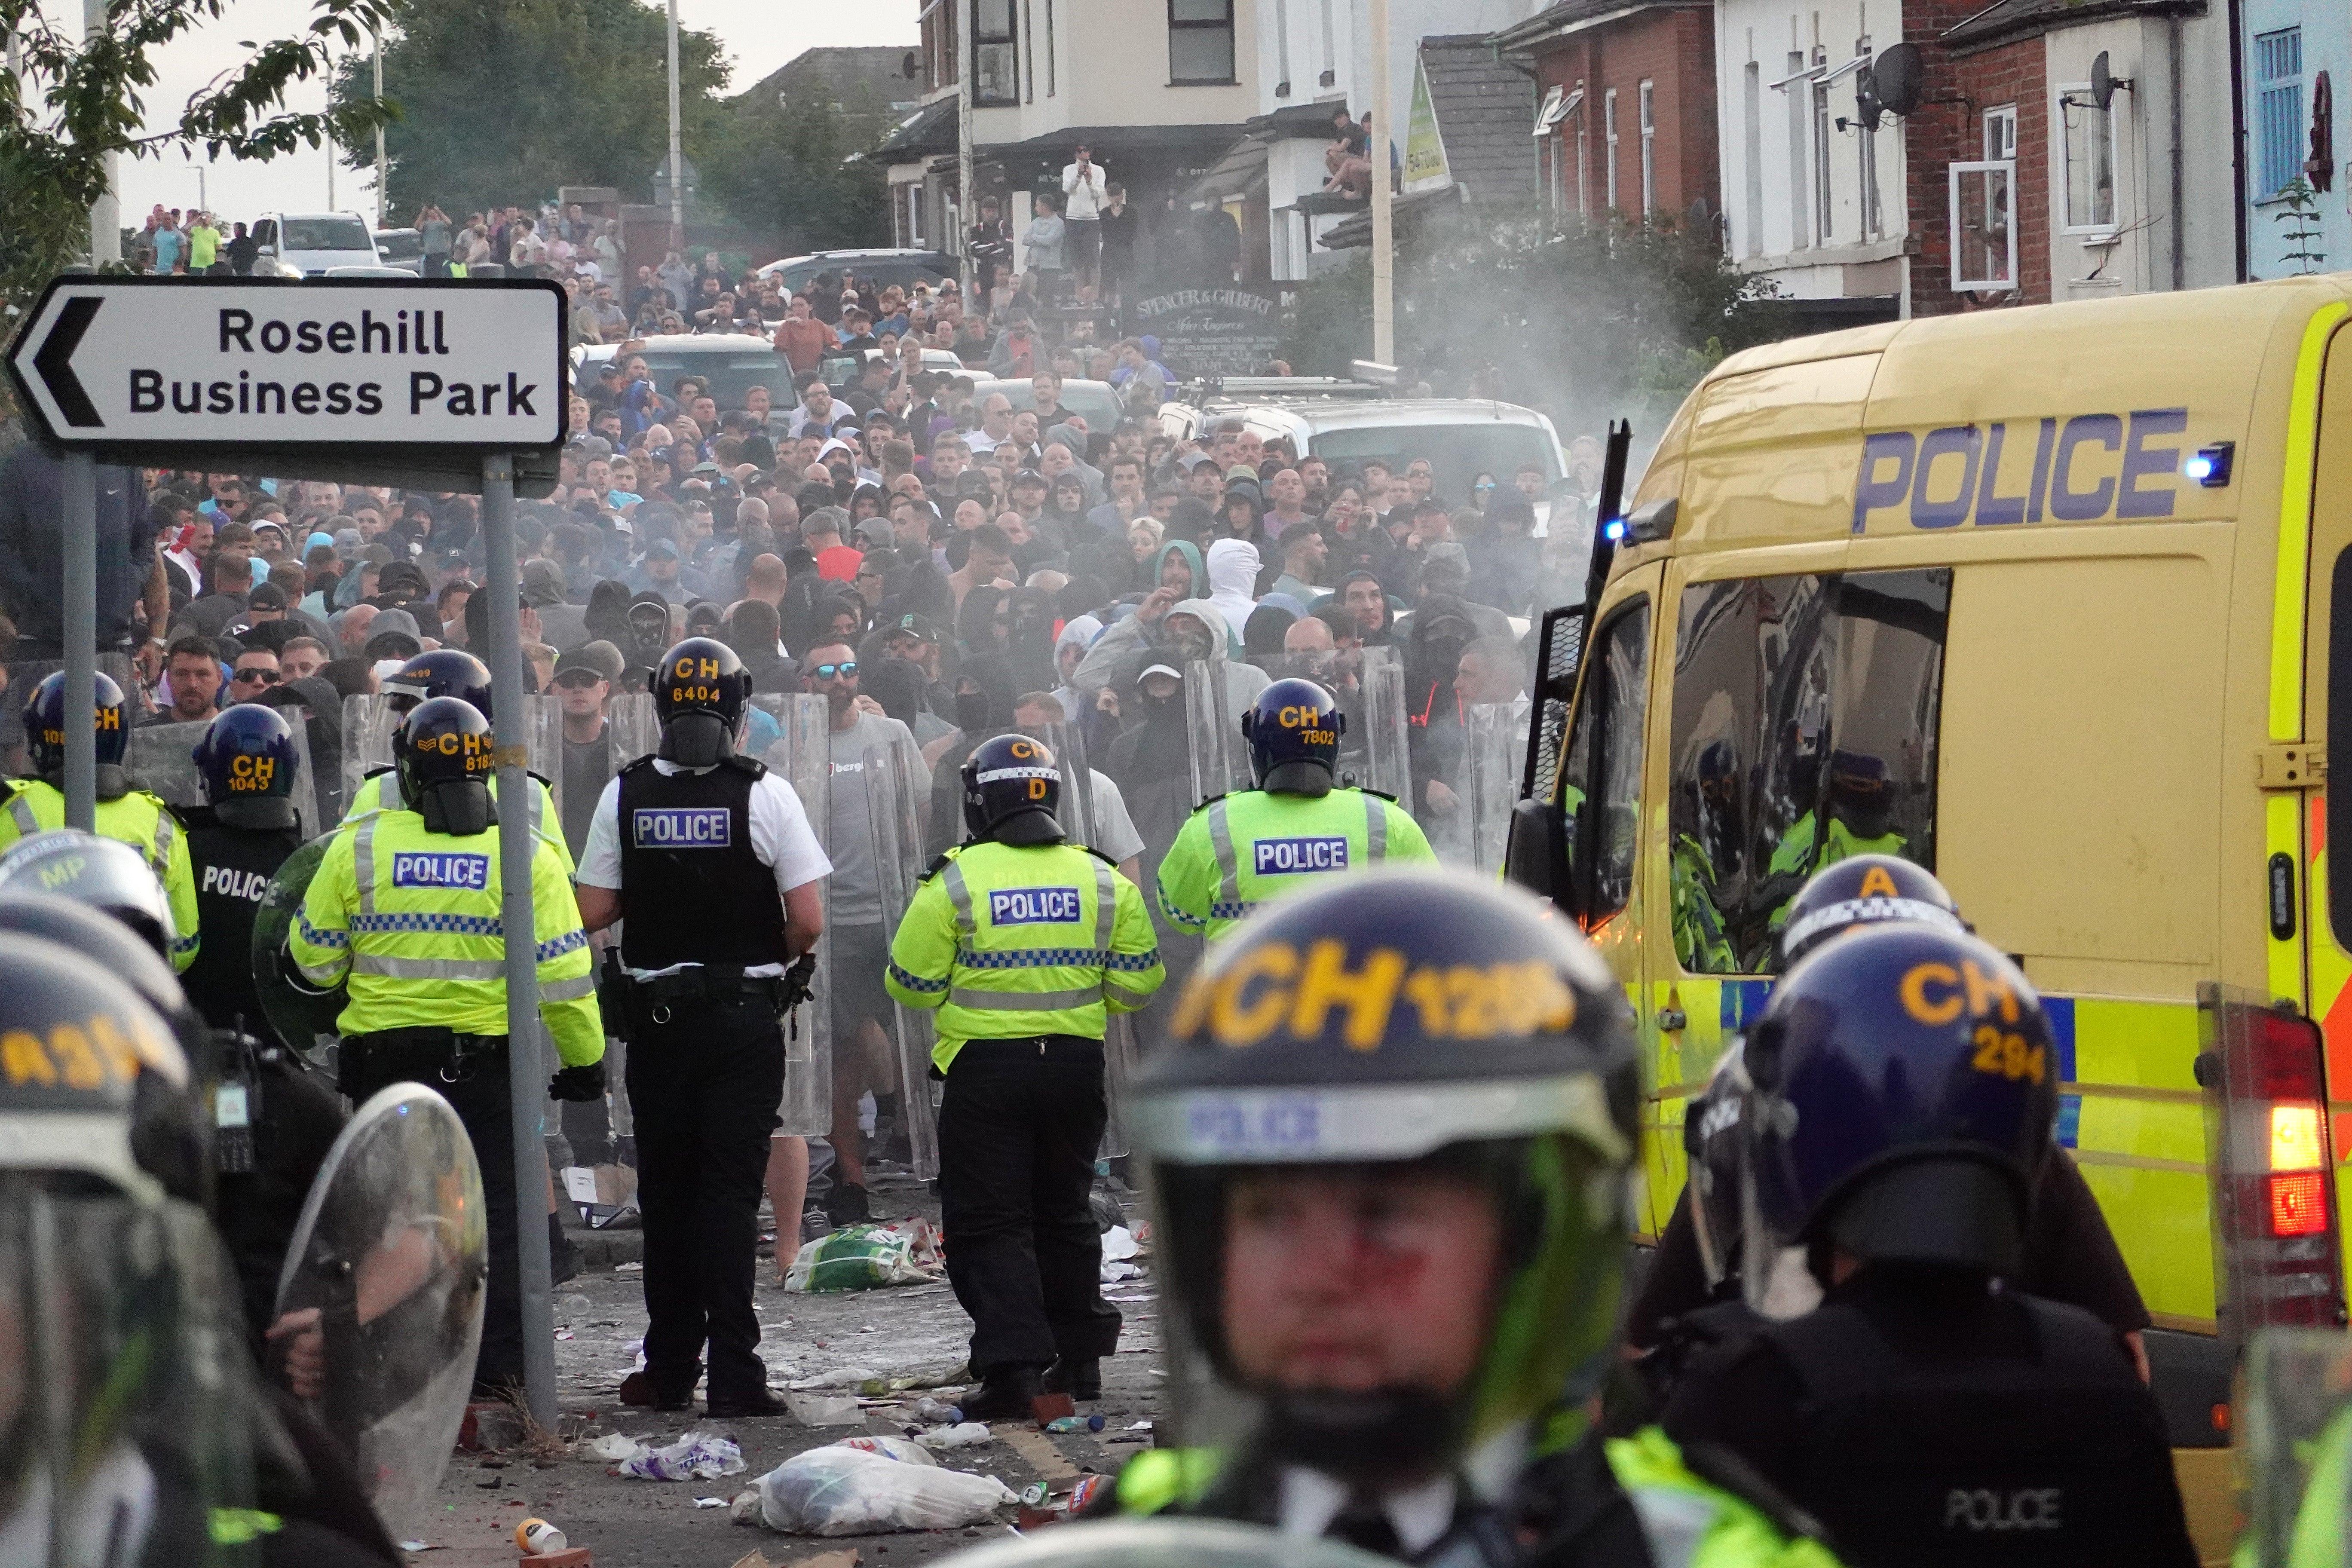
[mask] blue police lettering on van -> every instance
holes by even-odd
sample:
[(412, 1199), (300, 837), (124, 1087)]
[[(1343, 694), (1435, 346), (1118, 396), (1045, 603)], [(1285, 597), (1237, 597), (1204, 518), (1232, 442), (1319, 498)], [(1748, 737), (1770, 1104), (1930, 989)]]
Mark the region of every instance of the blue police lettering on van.
[(421, 852), (400, 852), (394, 857), (393, 885), (396, 888), (458, 889), (480, 891), (487, 889), (490, 861), (486, 855)]
[(1000, 926), (1027, 923), (1074, 923), (1081, 918), (1079, 891), (1074, 886), (998, 889), (991, 890), (989, 912), (992, 924)]
[(2158, 519), (2174, 516), (2181, 448), (2158, 441), (2187, 431), (2188, 409), (2172, 407), (1948, 426), (1926, 431), (1883, 431), (1865, 436), (1853, 503), (1852, 532), (1863, 534), (1874, 515), (1896, 514), (1913, 529), (1932, 530), (1959, 526)]
[(637, 808), (632, 814), (632, 829), (635, 845), (639, 848), (690, 848), (730, 847), (731, 841), (731, 813), (725, 807), (709, 808)]
[(1255, 872), (1259, 876), (1317, 873), (1348, 869), (1349, 864), (1349, 843), (1344, 836), (1258, 839), (1253, 842), (1253, 864)]

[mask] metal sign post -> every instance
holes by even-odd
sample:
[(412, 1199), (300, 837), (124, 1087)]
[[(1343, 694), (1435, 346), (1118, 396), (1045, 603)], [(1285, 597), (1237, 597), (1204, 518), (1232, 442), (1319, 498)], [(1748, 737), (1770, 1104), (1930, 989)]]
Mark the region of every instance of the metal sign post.
[(65, 731), (65, 825), (85, 831), (94, 831), (96, 769), (95, 699), (96, 655), (96, 479), (94, 459), (87, 453), (75, 452), (64, 458), (62, 567), (62, 617), (66, 680), (64, 714), (91, 716), (88, 722), (68, 723)]

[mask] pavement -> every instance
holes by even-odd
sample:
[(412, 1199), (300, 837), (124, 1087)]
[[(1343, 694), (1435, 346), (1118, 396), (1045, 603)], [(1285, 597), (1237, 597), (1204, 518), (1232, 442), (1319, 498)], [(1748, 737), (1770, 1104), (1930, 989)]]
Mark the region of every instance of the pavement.
[[(847, 1568), (845, 1548), (866, 1568), (928, 1560), (1011, 1531), (1019, 1509), (1008, 1504), (991, 1526), (842, 1538), (793, 1537), (732, 1522), (726, 1503), (790, 1456), (863, 1431), (899, 1436), (918, 1424), (913, 1405), (924, 1396), (952, 1404), (971, 1325), (944, 1282), (832, 1295), (785, 1294), (772, 1264), (763, 1258), (756, 1301), (773, 1388), (856, 1367), (886, 1376), (922, 1374), (950, 1387), (908, 1391), (897, 1401), (865, 1401), (862, 1425), (811, 1428), (788, 1416), (722, 1422), (623, 1406), (616, 1396), (646, 1327), (636, 1231), (570, 1232), (591, 1259), (582, 1275), (555, 1289), (561, 1434), (533, 1445), (490, 1423), (503, 1451), (457, 1452), (443, 1478), (429, 1519), (390, 1522), (396, 1536), (430, 1546), (409, 1559), (420, 1568), (482, 1568), (518, 1562), (511, 1533), (523, 1518), (547, 1518), (604, 1568), (752, 1568), (764, 1563)], [(1119, 1355), (1104, 1363), (1104, 1399), (1080, 1410), (1106, 1417), (1102, 1433), (1061, 1435), (993, 1424), (990, 1443), (941, 1454), (942, 1464), (998, 1477), (1016, 1493), (1034, 1481), (1066, 1482), (1086, 1472), (1114, 1473), (1151, 1435), (1131, 1427), (1155, 1419), (1162, 1405), (1157, 1289), (1148, 1275), (1104, 1287), (1127, 1319)], [(623, 1433), (657, 1447), (696, 1429), (716, 1432), (740, 1444), (747, 1470), (720, 1479), (659, 1482), (616, 1477), (587, 1447), (598, 1435)], [(876, 1176), (871, 1195), (877, 1219), (938, 1215), (937, 1203), (911, 1180)]]

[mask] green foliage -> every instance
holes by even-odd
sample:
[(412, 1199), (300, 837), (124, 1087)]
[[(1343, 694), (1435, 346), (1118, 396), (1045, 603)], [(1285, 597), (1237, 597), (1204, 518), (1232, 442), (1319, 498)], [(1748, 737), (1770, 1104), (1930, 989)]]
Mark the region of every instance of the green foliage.
[[(394, 0), (384, 51), (385, 92), (402, 114), (387, 134), (387, 211), (404, 223), (426, 202), (436, 202), (452, 215), (551, 197), (562, 184), (610, 185), (642, 199), (668, 147), (665, 12), (636, 0)], [(682, 140), (693, 158), (719, 113), (712, 96), (728, 79), (719, 40), (709, 33), (680, 30)], [(330, 94), (335, 105), (355, 101), (368, 91), (371, 62), (363, 58), (345, 60)], [(360, 142), (344, 142), (358, 157)]]
[(887, 246), (890, 237), (887, 173), (878, 163), (854, 155), (876, 144), (891, 126), (887, 109), (837, 103), (802, 93), (787, 106), (762, 93), (747, 95), (724, 108), (700, 161), (704, 187), (737, 222), (776, 237), (788, 253), (808, 248)]
[(2294, 265), (2297, 275), (2310, 275), (2322, 271), (2326, 255), (2313, 244), (2324, 237), (2321, 217), (2312, 187), (2299, 174), (2277, 193), (2284, 205), (2273, 217), (2284, 229), (2283, 237), (2288, 247), (2282, 258)]
[(265, 159), (331, 139), (349, 144), (367, 138), (390, 111), (365, 92), (338, 100), (325, 114), (294, 113), (284, 107), (288, 89), (331, 69), (331, 50), (359, 50), (383, 21), (384, 0), (314, 0), (309, 20), (295, 37), (248, 43), (246, 60), (200, 89), (161, 129), (147, 129), (149, 108), (142, 95), (157, 81), (153, 53), (187, 31), (226, 14), (228, 0), (109, 0), (107, 24), (85, 45), (78, 26), (59, 24), (79, 7), (52, 5), (46, 11), (34, 0), (0, 0), (0, 37), (16, 38), (20, 72), (0, 71), (0, 190), (8, 194), (8, 218), (0, 226), (0, 306), (18, 310), (61, 268), (89, 259), (88, 210), (106, 192), (106, 156), (151, 157), (179, 150), (246, 160)]
[[(1400, 230), (1396, 268), (1397, 353), (1411, 375), (1446, 394), (1485, 390), (1514, 401), (1542, 405), (1596, 429), (1603, 416), (1637, 414), (1660, 420), (1722, 355), (1780, 336), (1787, 330), (1769, 281), (1742, 274), (1727, 262), (1713, 235), (1659, 214), (1644, 225), (1617, 216), (1602, 221), (1560, 220), (1540, 211), (1482, 209)], [(1303, 285), (1286, 356), (1301, 374), (1346, 374), (1349, 359), (1370, 356), (1370, 257)]]

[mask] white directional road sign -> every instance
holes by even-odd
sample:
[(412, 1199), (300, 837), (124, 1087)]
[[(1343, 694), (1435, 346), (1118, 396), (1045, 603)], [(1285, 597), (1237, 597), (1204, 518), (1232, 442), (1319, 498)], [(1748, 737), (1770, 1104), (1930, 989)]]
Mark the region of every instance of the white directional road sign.
[(51, 283), (12, 344), (6, 364), (50, 442), (113, 460), (219, 467), (234, 457), (277, 459), (276, 474), (362, 468), (417, 476), (477, 474), (486, 453), (551, 454), (562, 441), (567, 411), (566, 295), (548, 280), (257, 279), (66, 276)]

